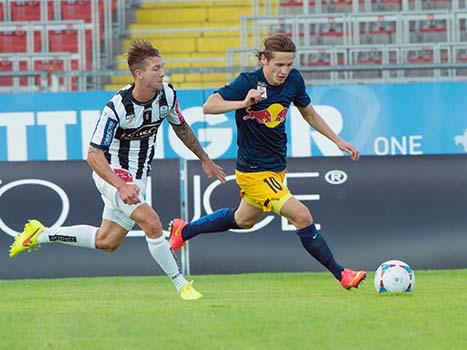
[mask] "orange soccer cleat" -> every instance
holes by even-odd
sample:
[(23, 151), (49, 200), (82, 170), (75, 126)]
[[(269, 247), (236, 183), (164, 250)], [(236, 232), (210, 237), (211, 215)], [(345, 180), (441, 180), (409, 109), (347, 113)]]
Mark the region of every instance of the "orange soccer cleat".
[(174, 252), (180, 249), (185, 245), (185, 241), (183, 240), (182, 233), (183, 228), (188, 224), (184, 221), (178, 218), (172, 220), (169, 224), (169, 233), (170, 231), (169, 239), (169, 243), (171, 247)]
[(350, 269), (346, 268), (342, 271), (341, 276), (341, 283), (342, 287), (348, 290), (352, 288), (358, 288), (361, 283), (366, 277), (366, 272), (364, 271), (354, 271)]

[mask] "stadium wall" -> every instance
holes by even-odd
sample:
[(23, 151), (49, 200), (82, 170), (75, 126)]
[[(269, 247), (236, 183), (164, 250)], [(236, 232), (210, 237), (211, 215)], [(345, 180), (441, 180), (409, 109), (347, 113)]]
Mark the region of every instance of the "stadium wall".
[[(321, 87), (307, 87), (314, 105), (336, 132), (344, 138), (359, 147), (363, 155), (412, 155), (435, 154), (467, 154), (467, 119), (464, 114), (467, 109), (467, 82), (448, 83), (428, 83), (389, 85), (364, 85)], [(0, 161), (69, 160), (81, 160), (86, 157), (89, 139), (101, 110), (112, 94), (108, 92), (90, 92), (84, 93), (31, 94), (0, 95)], [(203, 115), (201, 106), (212, 90), (185, 90), (178, 93), (184, 115), (212, 157), (225, 159), (234, 158), (236, 154), (236, 132), (233, 112), (226, 115)], [(310, 128), (299, 115), (295, 108), (291, 108), (286, 124), (289, 136), (288, 153), (289, 157), (326, 156), (338, 156), (342, 154), (333, 144)], [(156, 157), (169, 159), (183, 157), (191, 160), (193, 156), (179, 141), (167, 123), (163, 123), (159, 133)]]
[[(357, 162), (341, 157), (294, 158), (289, 160), (287, 182), (293, 193), (312, 209), (316, 221), (339, 261), (357, 268), (374, 270), (380, 262), (390, 259), (402, 259), (416, 269), (466, 268), (467, 224), (467, 155), (447, 155), (439, 156), (422, 155), (418, 156), (365, 156)], [(14, 234), (22, 229), (23, 223), (29, 218), (38, 218), (48, 225), (99, 224), (102, 207), (102, 202), (91, 178), (91, 172), (85, 161), (51, 162), (0, 162), (0, 278), (24, 278), (108, 275), (149, 275), (161, 273), (148, 252), (146, 243), (140, 232), (134, 231), (118, 250), (112, 254), (56, 244), (43, 246), (39, 251), (8, 259), (8, 247)], [(221, 234), (200, 235), (190, 242), (191, 271), (195, 274), (282, 271), (322, 271), (322, 267), (306, 254), (289, 223), (274, 215), (267, 215), (249, 232), (232, 232)], [(206, 180), (198, 161), (188, 161), (189, 220), (222, 207), (235, 207), (239, 201), (238, 189), (232, 178), (235, 166), (235, 160), (220, 160), (221, 164), (230, 176), (226, 184)], [(165, 228), (169, 220), (180, 214), (180, 198), (179, 161), (174, 159), (154, 160), (149, 200), (160, 215)]]

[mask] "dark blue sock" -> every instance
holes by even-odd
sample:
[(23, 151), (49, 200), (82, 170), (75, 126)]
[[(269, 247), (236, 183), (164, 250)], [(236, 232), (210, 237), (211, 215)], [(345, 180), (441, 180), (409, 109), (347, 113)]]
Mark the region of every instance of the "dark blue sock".
[(225, 231), (229, 229), (236, 229), (240, 228), (235, 221), (234, 214), (237, 209), (222, 208), (208, 215), (204, 216), (197, 220), (190, 223), (185, 226), (182, 232), (182, 236), (185, 241), (201, 233), (220, 232)]
[(299, 230), (297, 230), (297, 234), (301, 240), (302, 244), (309, 254), (317, 260), (324, 266), (334, 275), (336, 279), (341, 280), (341, 273), (345, 268), (336, 262), (330, 249), (323, 237), (319, 234), (314, 224), (311, 225), (306, 227)]

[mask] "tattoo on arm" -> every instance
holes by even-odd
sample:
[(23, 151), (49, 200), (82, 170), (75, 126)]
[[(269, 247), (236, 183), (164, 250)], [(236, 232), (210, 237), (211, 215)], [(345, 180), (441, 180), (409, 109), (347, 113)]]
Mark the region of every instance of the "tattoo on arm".
[(180, 125), (172, 125), (176, 134), (181, 141), (200, 159), (204, 159), (207, 155), (201, 146), (199, 142), (195, 136), (190, 126), (186, 122)]

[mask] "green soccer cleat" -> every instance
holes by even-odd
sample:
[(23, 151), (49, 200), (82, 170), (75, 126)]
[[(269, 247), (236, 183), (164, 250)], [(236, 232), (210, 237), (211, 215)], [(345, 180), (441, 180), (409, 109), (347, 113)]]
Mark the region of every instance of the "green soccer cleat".
[(20, 253), (26, 250), (30, 251), (37, 247), (38, 247), (37, 240), (38, 236), (46, 229), (38, 220), (29, 220), (27, 224), (25, 224), (24, 229), (22, 233), (18, 235), (13, 243), (10, 247), (9, 254), (10, 258), (14, 257)]
[(181, 299), (186, 300), (197, 300), (202, 298), (202, 294), (195, 290), (193, 286), (193, 281), (186, 283), (182, 288), (181, 288), (179, 292)]

